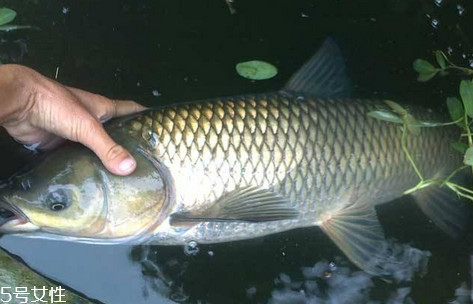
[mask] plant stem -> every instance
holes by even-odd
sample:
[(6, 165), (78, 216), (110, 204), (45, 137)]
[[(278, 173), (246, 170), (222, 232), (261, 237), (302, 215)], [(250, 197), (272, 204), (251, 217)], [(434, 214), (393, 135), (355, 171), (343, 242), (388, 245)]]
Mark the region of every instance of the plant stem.
[(472, 69), (460, 67), (452, 64), (453, 65), (444, 68), (443, 70), (454, 69), (459, 70), (469, 76), (473, 75), (473, 71)]
[(425, 180), (421, 181), (415, 186), (414, 187), (403, 192), (404, 195), (407, 195), (424, 188), (429, 187), (436, 184), (439, 184), (443, 181), (439, 179), (431, 179), (429, 180)]
[(401, 144), (403, 150), (412, 166), (414, 170), (418, 176), (421, 182), (425, 181), (424, 180), (424, 179), (418, 168), (415, 163), (407, 148), (406, 144), (407, 136), (407, 125), (408, 124), (404, 123), (403, 131), (402, 135)]
[(454, 177), (458, 172), (468, 167), (469, 166), (463, 166), (461, 167), (460, 167), (453, 171), (443, 182), (440, 187), (444, 186), (445, 184), (449, 183), (450, 179)]
[[(463, 193), (456, 188), (462, 189), (460, 188), (466, 189), (462, 187), (461, 187), (456, 184), (452, 183), (446, 183), (447, 188), (448, 187), (458, 195), (458, 196), (466, 198), (470, 200), (473, 200), (473, 196), (468, 195)], [(468, 192), (470, 192), (469, 190)]]

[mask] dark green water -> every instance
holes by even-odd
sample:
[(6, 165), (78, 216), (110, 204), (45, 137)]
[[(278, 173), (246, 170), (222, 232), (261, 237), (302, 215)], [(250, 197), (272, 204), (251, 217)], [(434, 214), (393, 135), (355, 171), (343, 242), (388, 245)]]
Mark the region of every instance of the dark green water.
[[(431, 58), (433, 49), (452, 50), (452, 61), (467, 66), (473, 58), (473, 6), (466, 1), (415, 1), (405, 0), (373, 1), (337, 0), (328, 1), (290, 0), (234, 0), (237, 13), (232, 16), (224, 0), (118, 1), (1, 0), (0, 5), (15, 9), (19, 13), (15, 23), (39, 26), (42, 31), (26, 31), (1, 34), (0, 52), (8, 59), (17, 59), (22, 43), (28, 50), (21, 62), (50, 77), (59, 69), (58, 82), (115, 98), (133, 99), (149, 106), (236, 94), (278, 90), (329, 35), (339, 40), (355, 85), (355, 97), (380, 97), (420, 104), (436, 109), (444, 104), (445, 97), (456, 94), (459, 80), (454, 77), (435, 80), (426, 84), (417, 83), (411, 62), (418, 57)], [(453, 240), (444, 235), (426, 218), (408, 197), (379, 207), (378, 214), (388, 237), (431, 253), (426, 275), (404, 283), (386, 282), (359, 272), (318, 228), (304, 229), (244, 242), (201, 246), (197, 255), (186, 255), (182, 247), (154, 247), (100, 246), (30, 239), (7, 236), (1, 238), (0, 245), (19, 255), (34, 269), (95, 299), (112, 304), (167, 303), (171, 301), (186, 303), (426, 303), (447, 303), (455, 298), (455, 291), (463, 281), (471, 286), (470, 270), (471, 234), (460, 240)], [(279, 68), (278, 76), (268, 81), (252, 82), (238, 76), (234, 69), (235, 63), (257, 58), (271, 62)], [(23, 161), (2, 147), (0, 154), (1, 176), (7, 176)], [(313, 270), (324, 275), (314, 277), (309, 270)], [(458, 5), (465, 10), (460, 15)]]

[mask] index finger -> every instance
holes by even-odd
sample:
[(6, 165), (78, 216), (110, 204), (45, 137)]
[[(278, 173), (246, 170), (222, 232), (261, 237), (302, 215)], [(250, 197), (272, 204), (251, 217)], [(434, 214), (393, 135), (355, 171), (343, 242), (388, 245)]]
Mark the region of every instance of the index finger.
[(68, 87), (69, 90), (76, 96), (80, 103), (86, 107), (88, 111), (100, 120), (105, 121), (110, 119), (114, 117), (118, 117), (127, 115), (139, 112), (148, 109), (133, 101), (127, 100), (113, 100), (105, 97), (101, 95), (95, 94), (82, 90), (74, 88)]
[(115, 105), (115, 113), (114, 117), (118, 117), (127, 115), (135, 113), (146, 110), (147, 108), (135, 102), (127, 100), (113, 100), (113, 101)]

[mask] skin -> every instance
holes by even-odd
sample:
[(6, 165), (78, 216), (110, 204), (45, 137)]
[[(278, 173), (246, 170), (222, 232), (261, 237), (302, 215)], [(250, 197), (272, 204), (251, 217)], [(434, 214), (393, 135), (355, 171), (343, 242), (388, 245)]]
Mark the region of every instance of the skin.
[(111, 173), (123, 176), (128, 175), (136, 169), (136, 161), (128, 151), (112, 139), (103, 128), (101, 123), (114, 117), (118, 117), (138, 112), (147, 109), (133, 101), (119, 100), (112, 100), (102, 96), (66, 86), (44, 76), (27, 67), (9, 64), (0, 66), (0, 125), (4, 127), (11, 136), (21, 143), (36, 146), (41, 149), (50, 149), (58, 145), (64, 139), (81, 143), (91, 149), (100, 159), (104, 165)]

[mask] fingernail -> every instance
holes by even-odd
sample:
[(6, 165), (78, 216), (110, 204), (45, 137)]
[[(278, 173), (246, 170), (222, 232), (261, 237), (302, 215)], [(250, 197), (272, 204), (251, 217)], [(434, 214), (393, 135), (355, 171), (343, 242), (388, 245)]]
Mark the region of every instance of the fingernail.
[(129, 157), (128, 157), (120, 163), (118, 169), (123, 173), (128, 173), (133, 166), (135, 165), (135, 160)]

